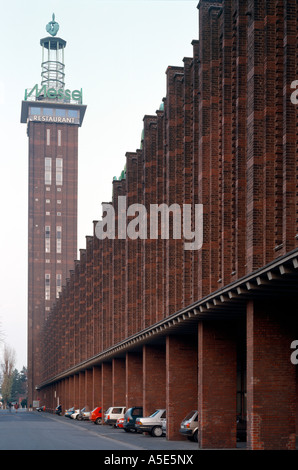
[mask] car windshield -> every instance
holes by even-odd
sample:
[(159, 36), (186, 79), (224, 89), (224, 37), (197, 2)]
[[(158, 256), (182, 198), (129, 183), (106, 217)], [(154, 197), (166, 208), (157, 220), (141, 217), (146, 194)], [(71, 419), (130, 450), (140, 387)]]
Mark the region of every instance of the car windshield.
[(193, 415), (198, 411), (194, 410), (189, 413), (188, 414), (183, 420), (184, 421), (191, 419), (193, 416)]
[(151, 413), (150, 417), (153, 417), (157, 415), (161, 410), (156, 410), (152, 415)]

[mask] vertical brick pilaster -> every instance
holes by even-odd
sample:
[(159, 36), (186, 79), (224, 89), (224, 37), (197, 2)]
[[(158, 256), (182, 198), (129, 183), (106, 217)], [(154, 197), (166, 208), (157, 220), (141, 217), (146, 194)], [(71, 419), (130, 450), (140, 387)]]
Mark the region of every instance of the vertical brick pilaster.
[(93, 385), (92, 389), (93, 393), (93, 402), (92, 407), (94, 408), (98, 406), (101, 406), (101, 367), (99, 366), (94, 366), (93, 369)]
[(124, 404), (126, 400), (125, 393), (126, 395), (126, 390), (125, 379), (126, 377), (125, 360), (116, 358), (112, 360), (112, 402), (114, 406), (116, 406)]
[(91, 369), (87, 369), (85, 372), (85, 389), (84, 393), (85, 397), (85, 404), (82, 406), (86, 406), (87, 410), (91, 410), (93, 405), (93, 390), (92, 386), (93, 382), (93, 370)]
[(197, 359), (198, 355), (197, 341), (191, 337), (181, 336), (167, 336), (166, 341), (166, 389), (167, 429), (167, 438), (170, 440), (182, 440), (183, 438), (179, 432), (180, 425), (183, 418), (193, 409), (197, 409), (198, 401), (198, 394), (197, 371), (198, 363)]
[(79, 374), (75, 374), (73, 377), (74, 381), (73, 394), (73, 401), (70, 401), (68, 408), (69, 407), (75, 406), (73, 407), (78, 408), (79, 404), (80, 395), (79, 376)]
[(128, 408), (132, 406), (138, 406), (142, 403), (143, 393), (143, 381), (142, 374), (143, 370), (142, 361), (142, 353), (137, 353), (127, 352), (126, 355), (126, 407)]
[(295, 449), (295, 424), (297, 403), (295, 366), (290, 362), (290, 346), (293, 336), (293, 323), (291, 328), (290, 317), (285, 320), (284, 311), (284, 304), (276, 302), (257, 302), (249, 301), (247, 307), (247, 415), (248, 421), (247, 440), (248, 448), (254, 450), (262, 449), (267, 450), (273, 449), (278, 450)]
[(86, 372), (84, 371), (82, 372), (80, 372), (78, 376), (79, 384), (79, 395), (77, 404), (79, 409), (83, 408), (84, 407), (86, 403), (85, 404), (86, 399), (85, 394), (85, 376)]
[(144, 416), (148, 416), (158, 408), (166, 408), (166, 365), (165, 346), (160, 346), (144, 345), (143, 348), (143, 410)]
[(101, 401), (102, 411), (105, 412), (108, 408), (109, 407), (114, 405), (112, 402), (112, 365), (111, 363), (107, 363), (103, 362), (101, 366)]
[(199, 446), (202, 448), (236, 448), (236, 423), (237, 359), (237, 349), (235, 335), (233, 328), (230, 322), (206, 322), (199, 322), (198, 339), (199, 360), (198, 364), (199, 374), (198, 388), (199, 404), (199, 430), (198, 434)]
[(64, 382), (64, 390), (62, 406), (65, 410), (69, 408), (70, 406), (74, 406), (75, 400), (75, 376), (69, 376), (71, 377), (65, 379)]

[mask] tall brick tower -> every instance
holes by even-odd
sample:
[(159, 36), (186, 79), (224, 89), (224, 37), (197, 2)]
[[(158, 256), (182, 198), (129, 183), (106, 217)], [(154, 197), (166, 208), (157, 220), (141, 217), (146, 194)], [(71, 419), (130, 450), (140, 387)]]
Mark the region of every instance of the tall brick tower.
[(77, 255), (77, 217), (78, 155), (78, 129), (82, 124), (86, 107), (82, 103), (82, 90), (71, 91), (65, 88), (64, 57), (66, 41), (56, 36), (59, 26), (53, 13), (52, 21), (45, 28), (50, 35), (40, 40), (42, 49), (41, 86), (36, 85), (30, 89), (26, 89), (21, 111), (21, 122), (27, 124), (27, 132), (29, 139), (29, 180), (28, 223), (28, 406), (40, 398), (35, 389), (40, 379), (40, 361), (42, 346), (39, 338), (52, 304), (57, 297)]

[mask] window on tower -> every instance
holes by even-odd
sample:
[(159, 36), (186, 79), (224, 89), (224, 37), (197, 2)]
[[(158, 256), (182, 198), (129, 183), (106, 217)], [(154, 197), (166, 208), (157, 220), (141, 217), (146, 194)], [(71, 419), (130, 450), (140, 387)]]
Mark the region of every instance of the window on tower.
[(50, 300), (50, 275), (51, 274), (47, 273), (45, 275), (45, 300)]
[(56, 277), (56, 298), (59, 298), (59, 295), (62, 290), (62, 276), (61, 274), (57, 274)]
[(46, 159), (45, 157), (45, 184), (47, 185), (51, 185), (52, 166), (52, 159), (47, 157)]
[(46, 129), (46, 142), (47, 146), (50, 146), (50, 129)]
[(46, 253), (50, 253), (50, 226), (45, 226), (45, 251)]
[(62, 228), (61, 226), (57, 226), (56, 229), (56, 251), (57, 253), (61, 253), (62, 251)]
[(47, 116), (53, 116), (53, 111), (55, 111), (51, 108), (43, 108), (43, 114)]
[(61, 158), (56, 158), (56, 185), (62, 185), (63, 183), (63, 159)]
[(60, 130), (58, 130), (57, 136), (58, 144), (59, 148), (61, 145), (61, 137), (62, 131)]
[(63, 117), (67, 116), (66, 115), (66, 110), (64, 109), (56, 109), (56, 116)]

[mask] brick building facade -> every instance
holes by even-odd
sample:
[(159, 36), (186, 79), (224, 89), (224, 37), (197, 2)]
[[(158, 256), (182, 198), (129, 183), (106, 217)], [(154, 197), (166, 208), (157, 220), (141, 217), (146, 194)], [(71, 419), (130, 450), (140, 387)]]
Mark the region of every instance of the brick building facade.
[[(169, 66), (166, 72), (166, 95), (156, 115), (145, 115), (141, 148), (126, 154), (126, 166), (121, 178), (113, 180), (113, 205), (116, 215), (116, 232), (123, 215), (118, 209), (118, 196), (126, 196), (127, 206), (142, 204), (150, 214), (150, 204), (203, 204), (203, 246), (197, 250), (186, 250), (182, 239), (123, 238), (100, 240), (96, 235), (96, 220), (93, 234), (86, 237), (86, 245), (70, 272), (61, 294), (51, 311), (42, 332), (43, 350), (43, 376), (39, 384), (40, 396), (49, 408), (54, 408), (59, 400), (64, 406), (80, 406), (143, 405), (146, 414), (158, 407), (167, 408), (167, 439), (179, 439), (179, 424), (190, 409), (199, 409), (199, 447), (204, 448), (232, 448), (236, 446), (236, 415), (241, 414), (247, 421), (247, 447), (253, 449), (293, 449), (298, 431), (298, 370), (290, 360), (291, 342), (297, 338), (298, 197), (297, 184), (297, 107), (291, 101), (291, 84), (297, 77), (297, 0), (256, 1), (248, 0), (201, 0), (199, 4), (199, 40), (193, 40), (193, 56), (184, 58), (182, 67)], [(134, 218), (125, 215), (127, 225)]]

